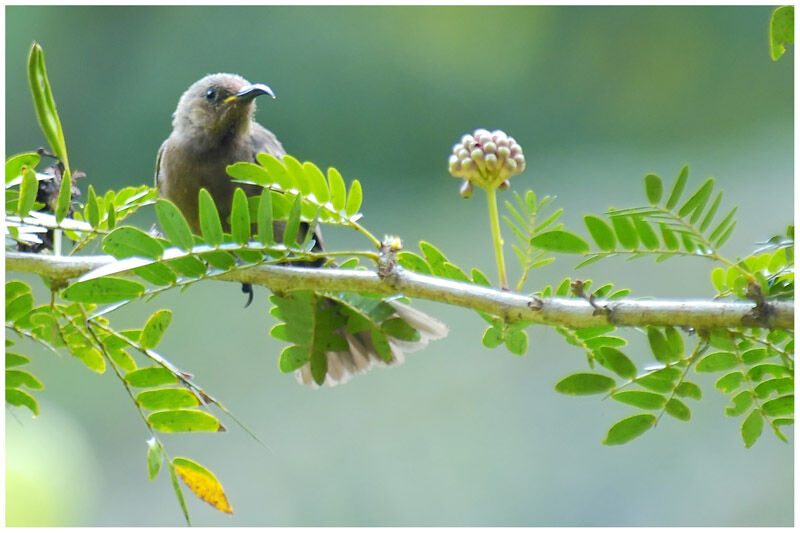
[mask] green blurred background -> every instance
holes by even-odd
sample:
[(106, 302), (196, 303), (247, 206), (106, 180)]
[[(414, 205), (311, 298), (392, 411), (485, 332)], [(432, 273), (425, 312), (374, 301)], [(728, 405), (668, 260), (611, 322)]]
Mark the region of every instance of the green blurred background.
[[(171, 114), (184, 88), (207, 73), (229, 71), (272, 86), (279, 99), (260, 102), (257, 118), (277, 134), (291, 154), (363, 181), (365, 223), (375, 234), (398, 233), (410, 249), (422, 238), (439, 246), (455, 263), (495, 274), (482, 192), (467, 202), (458, 196), (458, 182), (447, 175), (446, 162), (451, 145), (474, 127), (502, 128), (523, 144), (529, 167), (512, 188), (557, 196), (567, 226), (583, 233), (582, 214), (643, 203), (642, 175), (654, 171), (671, 183), (683, 163), (691, 164), (690, 185), (715, 175), (729, 205), (739, 204), (737, 231), (722, 250), (730, 256), (746, 254), (757, 242), (783, 230), (793, 217), (793, 49), (778, 63), (770, 61), (766, 42), (770, 7), (21, 7), (6, 7), (6, 153), (10, 154), (43, 146), (27, 87), (24, 62), (33, 39), (42, 44), (73, 167), (85, 171), (98, 191), (151, 182), (156, 150), (170, 131)], [(706, 394), (687, 425), (666, 416), (655, 431), (623, 447), (604, 447), (599, 443), (611, 423), (632, 411), (613, 402), (556, 395), (552, 386), (565, 374), (585, 368), (585, 356), (548, 328), (532, 327), (530, 352), (523, 358), (479, 346), (483, 322), (475, 313), (428, 302), (417, 305), (449, 323), (453, 333), (393, 370), (378, 369), (341, 387), (315, 391), (300, 386), (276, 367), (281, 345), (269, 337), (268, 291), (256, 289), (256, 303), (246, 310), (238, 286), (212, 282), (117, 312), (118, 327), (139, 327), (155, 308), (172, 307), (177, 314), (159, 350), (188, 371), (270, 446), (267, 451), (230, 422), (227, 434), (165, 436), (168, 453), (191, 457), (213, 469), (224, 485), (237, 514), (228, 518), (189, 496), (188, 504), (196, 525), (308, 525), (729, 526), (792, 525), (793, 512), (793, 446), (778, 442), (767, 430), (752, 450), (745, 450), (738, 434), (739, 421), (722, 415), (727, 400), (712, 386), (714, 377), (697, 376)], [(165, 474), (150, 484), (145, 471), (146, 431), (114, 375), (96, 376), (76, 361), (32, 349), (34, 373), (45, 383), (38, 420), (19, 410), (6, 410), (6, 516), (8, 525), (181, 525), (182, 517)], [(580, 277), (631, 287), (637, 296), (707, 297), (713, 294), (709, 279), (710, 263), (692, 259), (658, 264), (648, 259), (631, 262), (608, 260), (581, 271)], [(531, 291), (572, 274), (573, 258), (563, 257), (532, 275)], [(631, 354), (641, 367), (649, 360), (640, 334), (630, 330)], [(327, 232), (331, 247), (367, 247), (353, 235)], [(155, 220), (151, 209), (133, 221), (145, 229)]]

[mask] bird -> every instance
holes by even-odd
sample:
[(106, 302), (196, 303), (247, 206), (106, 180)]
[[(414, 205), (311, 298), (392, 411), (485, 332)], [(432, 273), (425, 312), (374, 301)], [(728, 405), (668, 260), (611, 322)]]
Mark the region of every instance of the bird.
[[(251, 83), (238, 74), (218, 73), (207, 75), (194, 83), (181, 95), (173, 116), (171, 133), (158, 150), (155, 173), (155, 184), (160, 196), (173, 202), (185, 217), (193, 233), (199, 234), (198, 195), (202, 187), (209, 192), (218, 208), (221, 221), (227, 231), (234, 191), (239, 187), (249, 196), (260, 195), (263, 187), (233, 182), (226, 172), (227, 166), (239, 161), (256, 162), (256, 154), (264, 152), (281, 159), (287, 154), (277, 136), (255, 120), (256, 98), (265, 95), (275, 99), (275, 94), (269, 86), (262, 83)], [(388, 303), (394, 308), (394, 316), (399, 317), (419, 332), (419, 340), (409, 341), (388, 337), (392, 354), (389, 361), (384, 360), (373, 345), (369, 330), (350, 334), (344, 326), (336, 332), (347, 340), (348, 350), (326, 352), (327, 372), (322, 384), (331, 386), (344, 383), (355, 375), (364, 373), (374, 366), (392, 366), (403, 362), (405, 353), (423, 349), (429, 341), (445, 337), (450, 330), (444, 323), (408, 305), (389, 299)], [(317, 386), (308, 362), (294, 372), (297, 380), (304, 385)], [(315, 250), (324, 251), (321, 230), (302, 223), (298, 240), (303, 238), (307, 231), (314, 231)], [(282, 240), (285, 222), (276, 220), (274, 232), (276, 240)], [(328, 298), (327, 305), (341, 305)]]

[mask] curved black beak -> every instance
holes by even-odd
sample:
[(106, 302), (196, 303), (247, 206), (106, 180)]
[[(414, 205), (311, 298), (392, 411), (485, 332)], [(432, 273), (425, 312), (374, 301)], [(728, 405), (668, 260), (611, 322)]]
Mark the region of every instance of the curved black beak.
[(276, 96), (270, 87), (264, 84), (256, 83), (245, 87), (235, 94), (225, 99), (225, 102), (240, 101), (249, 101), (256, 97), (263, 95), (268, 95), (275, 100)]

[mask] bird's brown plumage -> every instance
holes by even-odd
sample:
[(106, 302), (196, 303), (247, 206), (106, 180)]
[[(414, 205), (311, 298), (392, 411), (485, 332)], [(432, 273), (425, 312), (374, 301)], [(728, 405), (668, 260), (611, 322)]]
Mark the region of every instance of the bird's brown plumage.
[[(232, 74), (214, 74), (205, 77), (193, 84), (181, 97), (173, 117), (173, 131), (160, 147), (156, 161), (155, 184), (161, 196), (174, 202), (187, 219), (192, 231), (199, 234), (198, 207), (198, 194), (201, 188), (207, 189), (215, 201), (226, 229), (233, 195), (236, 188), (242, 188), (248, 196), (260, 194), (263, 188), (232, 182), (226, 171), (227, 166), (239, 161), (256, 161), (256, 153), (265, 152), (281, 159), (286, 153), (276, 136), (254, 120), (255, 106), (254, 97), (263, 94), (273, 94), (268, 87), (258, 84), (252, 85), (240, 76)], [(374, 364), (386, 364), (375, 349), (368, 331), (351, 335), (344, 330), (339, 333), (347, 340), (349, 351), (326, 352), (328, 367), (325, 384), (333, 385), (348, 380), (352, 375), (366, 371)], [(402, 362), (404, 352), (414, 351), (425, 346), (429, 340), (444, 337), (449, 331), (444, 324), (406, 305), (390, 302), (398, 316), (420, 332), (420, 340), (416, 342), (405, 342), (390, 338), (392, 357), (388, 364)], [(308, 363), (295, 372), (298, 380), (306, 384), (314, 384)], [(276, 222), (275, 235), (279, 240), (282, 236), (283, 222)], [(320, 234), (316, 228), (315, 237), (317, 249), (322, 249)], [(305, 223), (301, 229), (304, 234), (308, 227)], [(331, 300), (329, 305), (339, 305)]]

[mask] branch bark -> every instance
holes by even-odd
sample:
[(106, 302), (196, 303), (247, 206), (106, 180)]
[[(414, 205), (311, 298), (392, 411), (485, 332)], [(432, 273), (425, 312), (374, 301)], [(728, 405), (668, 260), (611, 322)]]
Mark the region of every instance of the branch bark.
[[(277, 292), (304, 290), (347, 292), (362, 292), (385, 295), (403, 294), (408, 297), (425, 299), (468, 308), (502, 317), (510, 321), (523, 320), (546, 325), (559, 325), (575, 329), (605, 325), (628, 326), (666, 326), (691, 327), (699, 330), (728, 327), (755, 327), (793, 329), (794, 320), (794, 303), (785, 301), (770, 302), (760, 308), (750, 301), (686, 300), (595, 300), (594, 305), (580, 298), (533, 298), (511, 292), (420, 274), (398, 268), (382, 279), (376, 272), (267, 265), (239, 269), (215, 277), (220, 280), (259, 284)], [(115, 261), (112, 256), (52, 256), (7, 251), (5, 259), (6, 271), (38, 274), (53, 279), (57, 285)]]

